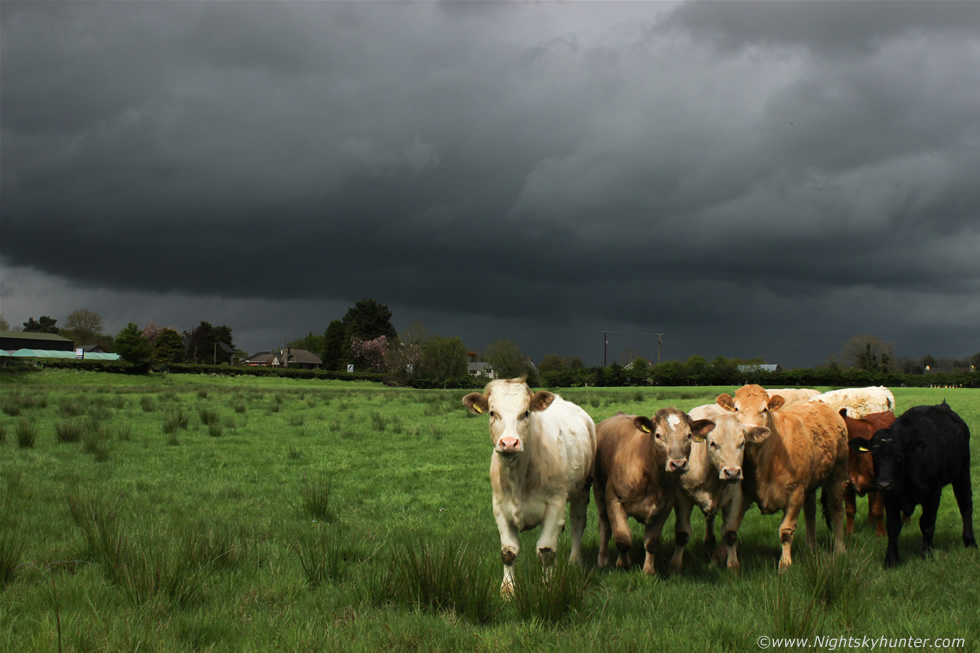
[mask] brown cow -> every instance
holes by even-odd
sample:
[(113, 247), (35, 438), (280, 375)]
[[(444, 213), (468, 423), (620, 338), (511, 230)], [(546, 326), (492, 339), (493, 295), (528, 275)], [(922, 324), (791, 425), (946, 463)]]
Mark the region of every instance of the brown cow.
[(646, 553), (643, 569), (649, 575), (655, 575), (654, 558), (663, 526), (672, 509), (679, 475), (687, 469), (692, 442), (705, 437), (715, 426), (711, 420), (692, 420), (685, 412), (668, 407), (657, 412), (653, 419), (620, 413), (601, 422), (597, 427), (597, 447), (594, 491), (598, 508), (600, 545), (598, 563), (601, 568), (609, 565), (608, 542), (612, 534), (619, 553), (617, 567), (628, 570), (631, 566), (629, 551), (632, 545), (632, 536), (627, 517), (632, 517), (645, 525), (644, 544)]
[[(859, 446), (849, 447), (848, 471), (849, 480), (844, 496), (847, 531), (848, 535), (854, 532), (853, 524), (856, 511), (856, 496), (868, 496), (869, 501), (868, 516), (868, 523), (875, 526), (877, 536), (885, 536), (883, 495), (875, 490), (875, 476), (872, 456), (869, 448), (865, 447), (863, 452)], [(878, 429), (888, 428), (897, 418), (892, 412), (888, 411), (869, 414), (859, 419), (848, 417), (848, 408), (842, 408), (839, 412), (845, 421), (850, 439), (859, 438), (869, 441)]]
[(848, 442), (846, 426), (841, 416), (827, 406), (815, 401), (803, 401), (784, 408), (784, 400), (778, 395), (770, 398), (765, 389), (757, 385), (745, 385), (737, 391), (734, 398), (727, 394), (718, 395), (716, 401), (720, 406), (735, 413), (744, 426), (765, 426), (772, 432), (769, 438), (747, 448), (743, 485), (743, 512), (754, 501), (765, 515), (781, 510), (785, 513), (779, 531), (782, 548), (780, 571), (792, 565), (791, 551), (793, 537), (801, 509), (804, 513), (807, 542), (815, 549), (816, 490), (821, 487), (828, 497), (827, 512), (834, 534), (836, 551), (844, 551), (843, 514), (843, 495), (847, 477)]

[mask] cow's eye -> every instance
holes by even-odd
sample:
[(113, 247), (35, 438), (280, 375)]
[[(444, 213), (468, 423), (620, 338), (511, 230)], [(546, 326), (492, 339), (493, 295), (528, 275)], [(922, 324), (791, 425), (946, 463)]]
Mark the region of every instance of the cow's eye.
[(530, 410), (526, 410), (523, 415), (524, 420), (525, 419), (529, 418), (530, 414)]
[(720, 449), (720, 445), (712, 441), (710, 444), (710, 446), (714, 449)]
[(489, 416), (493, 418), (496, 417), (495, 413), (492, 409), (489, 413)]
[(663, 438), (663, 437), (660, 431), (656, 431), (655, 433), (655, 437), (659, 440), (662, 440)]

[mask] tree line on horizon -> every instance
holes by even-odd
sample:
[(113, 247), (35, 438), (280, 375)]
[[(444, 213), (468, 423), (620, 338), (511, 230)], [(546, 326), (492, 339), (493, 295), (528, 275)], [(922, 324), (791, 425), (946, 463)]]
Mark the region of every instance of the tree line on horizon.
[[(514, 340), (496, 339), (481, 352), (469, 351), (458, 336), (431, 335), (423, 324), (415, 321), (399, 334), (392, 324), (392, 310), (372, 297), (352, 304), (342, 318), (331, 321), (321, 335), (312, 332), (286, 343), (286, 347), (307, 350), (319, 356), (326, 371), (343, 371), (352, 363), (357, 370), (380, 373), (397, 382), (425, 387), (471, 381), (467, 363), (486, 362), (498, 378), (511, 378), (526, 375), (530, 383), (555, 387), (645, 385), (722, 385), (741, 382), (758, 374), (770, 385), (780, 378), (788, 385), (822, 385), (870, 383), (890, 378), (897, 385), (901, 376), (940, 370), (953, 375), (968, 374), (980, 367), (980, 352), (966, 359), (938, 358), (929, 355), (918, 358), (897, 358), (890, 344), (870, 334), (850, 337), (840, 352), (829, 355), (824, 364), (810, 370), (786, 370), (776, 373), (741, 371), (766, 362), (764, 358), (745, 359), (717, 357), (710, 361), (696, 355), (683, 362), (670, 360), (655, 365), (632, 350), (608, 367), (586, 367), (580, 358), (548, 354), (535, 365)], [(72, 339), (78, 344), (96, 344), (138, 367), (148, 369), (151, 365), (232, 363), (247, 357), (246, 352), (234, 350), (232, 327), (202, 322), (191, 331), (180, 332), (174, 327), (160, 327), (154, 319), (144, 329), (131, 322), (114, 337), (103, 334), (102, 318), (91, 310), (80, 309), (70, 314), (61, 329), (50, 315), (22, 323), (24, 332), (56, 333)], [(10, 330), (6, 320), (0, 315), (0, 330)]]

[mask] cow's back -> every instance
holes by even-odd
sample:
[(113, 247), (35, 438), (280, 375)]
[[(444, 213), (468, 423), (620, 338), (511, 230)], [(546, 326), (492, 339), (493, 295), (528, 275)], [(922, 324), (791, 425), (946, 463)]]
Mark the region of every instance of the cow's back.
[(597, 426), (597, 446), (595, 468), (596, 486), (600, 491), (605, 489), (611, 479), (618, 486), (626, 485), (631, 486), (637, 484), (645, 474), (646, 461), (643, 455), (641, 437), (634, 425), (633, 416), (619, 413), (602, 421)]
[(838, 461), (847, 459), (848, 446), (847, 429), (843, 418), (829, 406), (820, 402), (804, 401), (774, 411), (773, 419), (794, 468), (802, 474), (810, 473), (809, 485), (818, 482), (826, 478)]
[[(544, 476), (552, 477), (564, 483), (569, 492), (583, 488), (592, 479), (597, 447), (597, 433), (595, 424), (589, 415), (580, 407), (557, 396), (548, 409), (537, 414), (533, 425), (536, 430), (535, 441), (541, 447), (539, 463), (548, 467), (541, 470)], [(547, 455), (541, 457), (546, 447)]]
[(916, 487), (927, 489), (951, 483), (970, 469), (970, 431), (966, 423), (946, 403), (934, 406), (920, 406), (911, 408), (896, 419), (890, 429), (902, 439), (905, 450), (913, 453), (909, 455), (909, 469), (910, 479)]

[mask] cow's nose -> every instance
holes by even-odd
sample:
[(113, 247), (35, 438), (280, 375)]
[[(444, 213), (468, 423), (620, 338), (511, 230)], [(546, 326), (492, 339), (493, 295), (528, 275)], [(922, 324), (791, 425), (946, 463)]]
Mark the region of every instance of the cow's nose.
[(677, 471), (683, 469), (687, 464), (687, 459), (675, 459), (671, 458), (668, 462), (668, 471)]
[(742, 471), (740, 467), (734, 466), (732, 467), (727, 467), (723, 469), (724, 480), (738, 480), (742, 478)]
[(501, 438), (498, 442), (499, 447), (502, 452), (517, 452), (519, 448), (520, 441), (516, 438)]
[(880, 481), (879, 479), (878, 484), (878, 488), (883, 491), (887, 491), (891, 488), (892, 484), (890, 481)]

